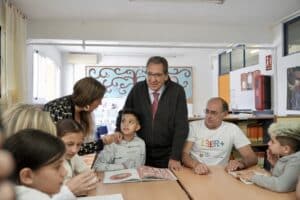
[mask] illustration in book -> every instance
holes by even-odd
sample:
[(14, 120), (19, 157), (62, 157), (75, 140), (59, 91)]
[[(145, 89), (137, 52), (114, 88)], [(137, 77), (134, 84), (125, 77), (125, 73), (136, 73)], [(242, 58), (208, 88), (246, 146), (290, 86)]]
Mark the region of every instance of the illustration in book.
[(112, 171), (108, 171), (104, 172), (104, 176), (103, 183), (111, 183), (130, 182), (144, 181), (159, 180), (178, 180), (175, 176), (169, 169), (165, 168), (158, 168), (146, 166), (142, 166), (136, 169), (127, 169)]

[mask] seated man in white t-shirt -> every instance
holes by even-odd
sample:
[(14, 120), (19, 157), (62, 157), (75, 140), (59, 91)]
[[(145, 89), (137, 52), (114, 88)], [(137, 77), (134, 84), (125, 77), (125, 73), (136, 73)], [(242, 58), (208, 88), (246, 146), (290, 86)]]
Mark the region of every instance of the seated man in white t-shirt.
[[(193, 169), (195, 173), (203, 175), (209, 173), (209, 165), (225, 165), (227, 170), (232, 171), (243, 169), (257, 164), (257, 158), (250, 145), (250, 141), (236, 124), (222, 121), (228, 113), (228, 104), (222, 98), (216, 97), (218, 98), (213, 98), (208, 101), (205, 111), (205, 119), (203, 120), (191, 122), (189, 134), (184, 146), (182, 158), (184, 165)], [(241, 160), (229, 160), (233, 145), (238, 150), (242, 158)]]

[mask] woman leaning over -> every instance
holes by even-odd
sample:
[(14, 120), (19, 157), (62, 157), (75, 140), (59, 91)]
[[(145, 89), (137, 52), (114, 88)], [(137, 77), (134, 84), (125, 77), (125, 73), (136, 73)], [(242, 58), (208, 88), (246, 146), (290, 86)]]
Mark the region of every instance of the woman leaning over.
[[(84, 130), (85, 139), (86, 138), (94, 133), (94, 122), (92, 117), (92, 113), (101, 103), (103, 97), (106, 91), (106, 88), (100, 82), (95, 79), (90, 77), (86, 77), (76, 82), (73, 88), (73, 94), (59, 98), (51, 101), (46, 104), (43, 109), (49, 112), (52, 118), (55, 123), (63, 119), (72, 119), (80, 123)], [(91, 153), (98, 152), (103, 149), (103, 144), (109, 144), (113, 142), (118, 140), (118, 134), (113, 134), (102, 138), (97, 141), (93, 142), (88, 142), (83, 144), (78, 154), (81, 155)]]

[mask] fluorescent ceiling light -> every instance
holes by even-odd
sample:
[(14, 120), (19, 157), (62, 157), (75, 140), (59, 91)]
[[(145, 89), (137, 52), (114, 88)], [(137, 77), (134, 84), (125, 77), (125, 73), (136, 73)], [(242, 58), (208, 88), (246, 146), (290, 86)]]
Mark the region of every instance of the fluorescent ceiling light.
[(67, 63), (76, 64), (84, 64), (95, 65), (97, 64), (99, 59), (97, 54), (91, 54), (75, 53), (70, 53), (66, 55), (66, 57)]
[(254, 49), (250, 51), (250, 54), (254, 54), (260, 51), (258, 49)]

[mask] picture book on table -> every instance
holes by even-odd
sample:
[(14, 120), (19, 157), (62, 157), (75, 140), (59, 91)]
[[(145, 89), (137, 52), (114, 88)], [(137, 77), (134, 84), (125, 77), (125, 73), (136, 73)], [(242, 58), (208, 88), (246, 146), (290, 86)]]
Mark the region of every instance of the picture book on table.
[(112, 171), (106, 171), (104, 172), (104, 176), (103, 183), (112, 183), (131, 182), (145, 181), (162, 180), (177, 180), (176, 176), (168, 169), (166, 168), (158, 168), (147, 166), (142, 166), (136, 169), (127, 169)]
[(122, 194), (113, 194), (109, 195), (101, 195), (97, 196), (81, 197), (77, 198), (77, 200), (123, 200)]
[[(249, 180), (246, 180), (240, 177), (239, 174), (241, 172), (237, 171), (232, 171), (228, 172), (229, 174), (238, 179), (245, 184), (252, 184), (254, 183)], [(253, 172), (257, 175), (261, 175), (268, 176), (268, 174), (263, 172), (255, 171)]]

